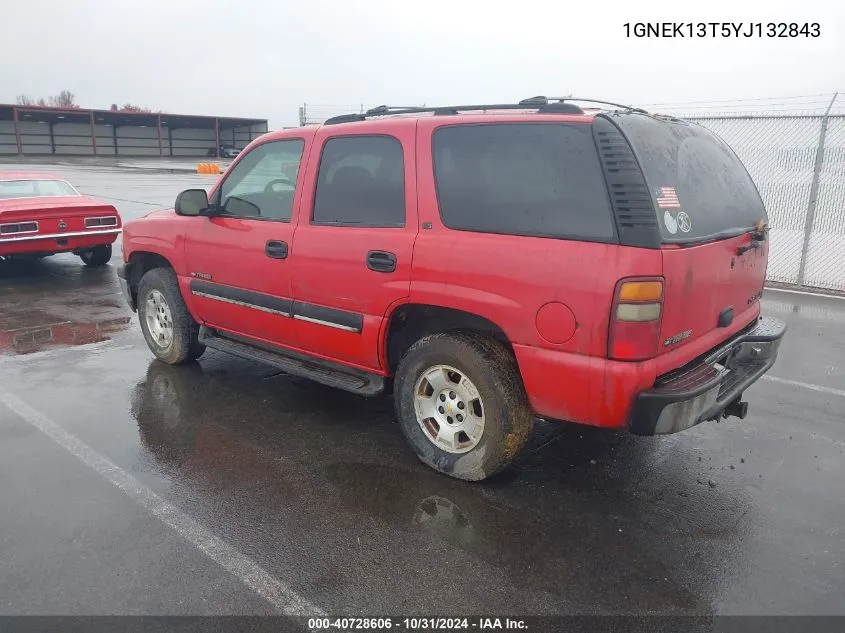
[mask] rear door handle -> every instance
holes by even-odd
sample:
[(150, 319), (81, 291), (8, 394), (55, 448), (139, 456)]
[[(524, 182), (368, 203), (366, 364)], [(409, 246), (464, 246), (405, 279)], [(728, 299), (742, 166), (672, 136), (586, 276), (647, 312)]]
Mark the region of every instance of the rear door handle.
[(368, 251), (366, 262), (369, 269), (378, 272), (390, 273), (396, 271), (397, 259), (394, 253), (383, 251)]
[(283, 241), (275, 241), (271, 240), (266, 243), (265, 252), (266, 256), (276, 259), (286, 259), (288, 255), (288, 244)]

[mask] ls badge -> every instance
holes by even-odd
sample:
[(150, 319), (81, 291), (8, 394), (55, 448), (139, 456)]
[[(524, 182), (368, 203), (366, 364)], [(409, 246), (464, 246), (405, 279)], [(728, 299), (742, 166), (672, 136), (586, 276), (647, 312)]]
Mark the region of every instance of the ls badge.
[(692, 335), (692, 328), (668, 338), (664, 342), (664, 346), (669, 346), (677, 343), (688, 338)]

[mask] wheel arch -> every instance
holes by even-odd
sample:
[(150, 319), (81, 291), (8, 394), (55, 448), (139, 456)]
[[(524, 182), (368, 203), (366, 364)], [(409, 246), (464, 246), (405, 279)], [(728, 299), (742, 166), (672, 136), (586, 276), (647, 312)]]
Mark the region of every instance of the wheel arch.
[(139, 284), (141, 279), (147, 272), (156, 268), (169, 268), (175, 270), (171, 262), (164, 256), (158, 253), (150, 251), (134, 251), (130, 256), (127, 263), (129, 264), (127, 281), (132, 298), (133, 303), (137, 306), (137, 296)]
[(504, 330), (492, 320), (478, 314), (440, 305), (420, 303), (404, 303), (395, 307), (386, 320), (382, 344), (384, 365), (391, 376), (394, 372), (404, 354), (413, 343), (426, 335), (451, 331), (467, 331), (481, 333), (497, 340), (504, 344), (512, 354), (513, 350), (511, 342)]

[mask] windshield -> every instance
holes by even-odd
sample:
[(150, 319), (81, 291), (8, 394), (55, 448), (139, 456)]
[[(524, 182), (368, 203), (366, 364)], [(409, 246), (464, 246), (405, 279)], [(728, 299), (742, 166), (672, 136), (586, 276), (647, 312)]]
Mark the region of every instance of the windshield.
[(615, 121), (626, 135), (644, 172), (658, 216), (664, 242), (690, 242), (734, 234), (753, 228), (760, 220), (766, 220), (766, 211), (757, 189), (747, 171), (737, 156), (722, 140), (701, 126), (689, 122), (661, 120), (650, 116), (634, 114), (616, 118)]
[(39, 180), (0, 180), (0, 199), (7, 199), (33, 197), (48, 196), (75, 196), (80, 194), (68, 183), (61, 180)]

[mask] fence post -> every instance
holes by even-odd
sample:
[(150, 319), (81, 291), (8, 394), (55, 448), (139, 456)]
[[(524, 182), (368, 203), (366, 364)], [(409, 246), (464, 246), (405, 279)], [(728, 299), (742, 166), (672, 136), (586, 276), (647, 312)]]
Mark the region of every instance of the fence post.
[(299, 107), (299, 122), (300, 126), (305, 126), (306, 122), (306, 105), (304, 102), (303, 105)]
[(163, 148), (162, 125), (161, 114), (160, 111), (157, 115), (157, 126), (158, 144), (161, 158), (164, 156)]
[(23, 151), (21, 135), (18, 108), (13, 106), (13, 118), (15, 131), (17, 151), (18, 155), (23, 155)]
[(89, 113), (90, 128), (93, 154), (95, 157), (98, 156), (98, 151), (96, 139), (96, 134), (95, 123), (94, 112), (92, 109)]
[(220, 127), (219, 118), (215, 117), (214, 120), (214, 124), (215, 146), (216, 150), (215, 154), (218, 159), (221, 158), (220, 147)]
[(806, 264), (808, 251), (816, 210), (821, 169), (823, 164), (824, 154), (824, 147), (829, 114), (838, 95), (838, 91), (833, 97), (822, 117), (821, 127), (809, 197), (804, 230), (804, 236), (797, 282), (799, 286), (805, 286)]

